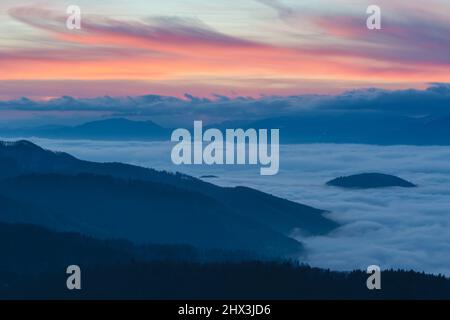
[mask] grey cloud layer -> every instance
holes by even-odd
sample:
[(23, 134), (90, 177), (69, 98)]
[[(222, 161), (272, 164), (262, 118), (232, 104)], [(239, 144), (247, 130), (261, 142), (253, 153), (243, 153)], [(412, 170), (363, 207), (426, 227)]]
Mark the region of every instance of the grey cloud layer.
[(199, 98), (186, 94), (185, 99), (156, 95), (114, 98), (109, 96), (89, 99), (78, 99), (67, 96), (47, 101), (35, 101), (25, 98), (9, 101), (0, 101), (0, 109), (5, 110), (32, 111), (38, 112), (43, 111), (73, 112), (76, 118), (76, 112), (85, 111), (108, 112), (109, 115), (149, 118), (164, 125), (173, 126), (190, 123), (194, 120), (204, 120), (210, 123), (233, 120), (255, 120), (274, 117), (289, 116), (295, 116), (304, 113), (320, 113), (341, 111), (362, 112), (385, 112), (411, 116), (421, 116), (428, 115), (440, 116), (450, 114), (450, 84), (431, 84), (426, 90), (400, 90), (392, 91), (377, 89), (354, 90), (336, 96), (320, 95), (304, 95), (283, 97), (279, 96), (271, 96), (256, 98), (245, 97), (231, 98), (216, 95), (215, 99)]

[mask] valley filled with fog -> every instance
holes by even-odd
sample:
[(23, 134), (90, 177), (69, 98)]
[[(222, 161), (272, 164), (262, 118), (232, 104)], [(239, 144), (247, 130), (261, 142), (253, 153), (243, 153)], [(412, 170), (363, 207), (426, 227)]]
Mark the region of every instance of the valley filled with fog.
[[(384, 268), (401, 268), (450, 275), (450, 171), (450, 148), (435, 146), (387, 146), (336, 144), (325, 144), (283, 145), (280, 149), (280, 170), (277, 176), (259, 176), (259, 166), (205, 166), (176, 166), (171, 163), (170, 153), (173, 145), (167, 142), (154, 142), (54, 140), (36, 138), (31, 141), (45, 148), (67, 152), (81, 159), (103, 162), (123, 162), (162, 170), (177, 171), (198, 177), (210, 176), (206, 181), (223, 186), (247, 186), (291, 200), (330, 211), (328, 216), (341, 224), (340, 228), (325, 236), (307, 237), (294, 231), (291, 235), (306, 244), (307, 254), (301, 260), (314, 266), (340, 270), (365, 269), (368, 265), (375, 264)], [(326, 182), (336, 177), (365, 172), (376, 172), (392, 174), (417, 184), (418, 188), (406, 188), (394, 187), (379, 189), (351, 190), (325, 186)]]

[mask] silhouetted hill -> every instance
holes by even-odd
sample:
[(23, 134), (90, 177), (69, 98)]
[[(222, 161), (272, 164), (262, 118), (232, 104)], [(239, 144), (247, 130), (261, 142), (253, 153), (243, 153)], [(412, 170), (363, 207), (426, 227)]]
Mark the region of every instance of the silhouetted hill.
[[(86, 270), (85, 283), (92, 283), (92, 288), (82, 293), (72, 293), (72, 297), (77, 296), (119, 299), (124, 297), (135, 299), (238, 299), (252, 300), (269, 299), (432, 299), (450, 299), (450, 280), (442, 276), (434, 276), (411, 271), (383, 271), (382, 276), (382, 290), (372, 291), (367, 289), (366, 282), (368, 276), (365, 272), (357, 271), (348, 273), (319, 269), (291, 262), (276, 262), (244, 261), (238, 262), (206, 263), (208, 264), (169, 262), (138, 263), (125, 266), (121, 265), (99, 270)], [(38, 279), (38, 283), (44, 284), (44, 279), (51, 283), (50, 288), (58, 288), (58, 275)], [(66, 298), (71, 296), (69, 291), (55, 290), (59, 295)], [(117, 278), (117, 282), (110, 281)]]
[(8, 165), (0, 166), (0, 177), (15, 177), (19, 175), (38, 173), (51, 173), (67, 175), (76, 175), (82, 173), (89, 173), (97, 175), (107, 175), (117, 178), (138, 180), (175, 187), (177, 190), (200, 194), (222, 206), (224, 211), (231, 212), (246, 219), (250, 219), (275, 231), (286, 234), (297, 228), (308, 234), (322, 234), (330, 231), (337, 227), (336, 223), (322, 216), (324, 211), (269, 195), (249, 188), (238, 187), (234, 188), (225, 188), (182, 174), (176, 174), (119, 163), (98, 163), (79, 160), (68, 154), (45, 150), (27, 141), (19, 141), (14, 143), (6, 142), (0, 143), (0, 161)]
[(379, 173), (364, 173), (343, 177), (339, 177), (325, 183), (330, 186), (336, 186), (346, 188), (364, 189), (375, 188), (391, 187), (395, 186), (411, 188), (409, 187), (417, 187), (413, 183), (392, 175), (383, 174)]
[[(60, 269), (62, 270), (69, 265), (74, 263), (87, 266), (107, 265), (128, 263), (138, 257), (142, 257), (143, 262), (146, 258), (145, 254), (141, 254), (138, 249), (128, 242), (124, 241), (105, 241), (97, 240), (74, 233), (56, 233), (34, 225), (10, 224), (0, 223), (0, 250), (1, 254), (0, 265), (0, 270), (7, 270), (19, 273), (29, 273), (55, 272)], [(190, 251), (190, 247), (174, 247), (166, 246), (168, 252), (176, 248), (183, 257), (183, 251), (195, 254), (195, 250)], [(154, 249), (148, 246), (152, 249), (142, 249), (142, 251)], [(160, 247), (155, 247), (157, 253)], [(161, 259), (168, 258), (161, 255)]]
[(114, 265), (82, 268), (82, 290), (68, 291), (65, 286), (67, 276), (64, 271), (37, 275), (18, 275), (12, 272), (0, 274), (0, 298), (43, 299), (131, 299), (209, 300), (224, 299), (229, 300), (306, 299), (450, 299), (450, 280), (441, 276), (433, 276), (410, 271), (384, 271), (382, 275), (382, 290), (368, 290), (366, 286), (367, 274), (361, 271), (346, 273), (319, 269), (288, 262), (262, 262), (258, 261), (209, 263), (203, 264), (168, 261), (143, 262)]
[[(0, 195), (19, 203), (24, 203), (30, 208), (25, 216), (22, 206), (18, 208), (19, 214), (13, 205), (9, 205), (0, 212), (0, 221), (30, 223), (42, 225), (58, 230), (73, 231), (102, 238), (124, 238), (140, 244), (151, 243), (178, 244), (184, 243), (203, 248), (235, 250), (240, 249), (282, 255), (301, 251), (301, 244), (270, 228), (231, 210), (209, 197), (196, 192), (191, 192), (167, 185), (136, 180), (126, 180), (105, 176), (98, 176), (90, 174), (70, 175), (46, 174), (34, 174), (10, 178), (0, 182)], [(32, 212), (44, 212), (38, 218)]]
[(126, 240), (102, 240), (82, 235), (78, 233), (67, 233), (57, 232), (31, 224), (9, 224), (0, 222), (0, 271), (8, 271), (20, 274), (37, 274), (62, 271), (70, 264), (75, 264), (85, 267), (107, 266), (111, 265), (126, 264), (135, 261), (147, 262), (152, 261), (175, 261), (192, 262), (225, 261), (252, 259), (258, 257), (248, 252), (238, 251), (215, 251), (200, 250), (194, 247), (182, 244), (169, 245), (165, 244), (156, 244), (136, 245)]
[(171, 131), (156, 124), (151, 121), (134, 121), (122, 118), (113, 118), (104, 120), (94, 121), (71, 127), (65, 126), (46, 126), (33, 128), (15, 129), (0, 129), (0, 135), (7, 137), (36, 137), (58, 139), (76, 139), (99, 140), (143, 140), (147, 141), (156, 140), (170, 140)]
[[(444, 277), (409, 271), (382, 271), (382, 291), (369, 291), (366, 286), (367, 274), (361, 271), (347, 272), (334, 272), (282, 260), (258, 260), (250, 255), (246, 256), (241, 253), (204, 251), (185, 245), (153, 245), (137, 246), (125, 240), (100, 240), (74, 233), (59, 233), (32, 225), (0, 223), (0, 299), (188, 299), (450, 299), (450, 280)], [(81, 266), (82, 291), (68, 291), (65, 286), (67, 276), (66, 267), (73, 264)]]

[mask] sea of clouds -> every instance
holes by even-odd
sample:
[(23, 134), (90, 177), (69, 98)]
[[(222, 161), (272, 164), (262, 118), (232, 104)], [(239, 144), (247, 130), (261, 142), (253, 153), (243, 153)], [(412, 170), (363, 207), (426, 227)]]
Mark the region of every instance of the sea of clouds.
[[(280, 151), (280, 173), (275, 176), (259, 176), (259, 166), (174, 166), (170, 159), (171, 144), (167, 142), (131, 142), (63, 141), (40, 139), (30, 139), (45, 148), (68, 152), (82, 159), (105, 162), (118, 161), (154, 168), (187, 173), (197, 177), (204, 175), (216, 175), (210, 182), (225, 186), (246, 185), (288, 199), (330, 211), (328, 216), (343, 225), (327, 236), (304, 237), (294, 232), (292, 236), (302, 241), (308, 249), (308, 255), (302, 259), (313, 266), (342, 270), (363, 269), (372, 264), (386, 268), (401, 268), (450, 275), (450, 147), (387, 146), (328, 144), (282, 145)], [(417, 184), (419, 188), (392, 188), (361, 190), (347, 190), (324, 185), (327, 181), (339, 176), (364, 172), (378, 172), (396, 175)]]

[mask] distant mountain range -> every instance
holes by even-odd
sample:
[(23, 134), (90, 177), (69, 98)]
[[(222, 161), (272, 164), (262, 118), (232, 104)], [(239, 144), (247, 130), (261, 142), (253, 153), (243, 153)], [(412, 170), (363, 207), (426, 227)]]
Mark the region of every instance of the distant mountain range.
[(280, 128), (280, 142), (285, 143), (346, 143), (388, 145), (450, 145), (450, 116), (433, 116), (412, 117), (384, 112), (326, 112), (305, 114), (301, 116), (296, 116), (272, 118), (249, 123), (246, 127), (251, 128)]
[(287, 236), (293, 229), (299, 229), (306, 234), (314, 235), (327, 233), (337, 227), (336, 223), (323, 216), (324, 211), (296, 203), (245, 187), (223, 188), (183, 174), (173, 174), (120, 163), (98, 163), (79, 160), (68, 154), (45, 150), (28, 141), (0, 142), (0, 221), (12, 223), (30, 223), (61, 231), (73, 231), (105, 239), (118, 238), (127, 239), (135, 243), (186, 244), (201, 248), (251, 251), (271, 255), (287, 255), (302, 252), (302, 244)]
[(37, 127), (12, 129), (0, 128), (0, 135), (4, 137), (22, 137), (24, 138), (35, 137), (55, 139), (77, 139), (100, 140), (151, 140), (170, 140), (171, 130), (162, 127), (150, 121), (134, 121), (121, 118), (108, 119), (90, 122), (76, 126), (43, 126)]
[(339, 177), (329, 181), (326, 184), (330, 186), (334, 186), (346, 188), (357, 189), (383, 188), (384, 187), (404, 187), (408, 188), (417, 187), (416, 185), (410, 182), (398, 177), (392, 175), (377, 173), (362, 173), (343, 177)]
[[(323, 111), (316, 113), (307, 113), (300, 115), (271, 118), (256, 121), (240, 120), (216, 124), (205, 124), (205, 129), (212, 127), (222, 130), (241, 128), (267, 129), (280, 128), (280, 140), (281, 144), (304, 143), (352, 143), (386, 145), (450, 145), (450, 116), (408, 116), (384, 112), (369, 111), (365, 112), (349, 112)], [(20, 138), (36, 137), (56, 139), (124, 140), (161, 141), (170, 140), (172, 129), (164, 128), (150, 121), (134, 121), (121, 118), (89, 122), (75, 127), (55, 126), (49, 126), (30, 128), (0, 128), (0, 136), (11, 138)]]

